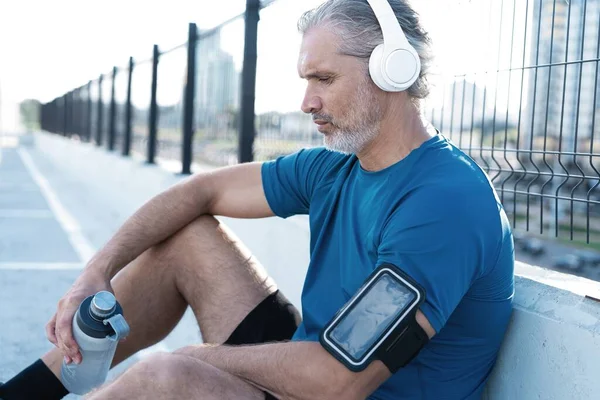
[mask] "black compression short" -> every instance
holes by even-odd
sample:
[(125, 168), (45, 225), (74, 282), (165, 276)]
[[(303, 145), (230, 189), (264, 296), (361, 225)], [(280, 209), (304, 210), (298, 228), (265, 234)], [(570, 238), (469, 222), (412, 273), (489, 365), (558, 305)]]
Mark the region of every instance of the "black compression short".
[[(300, 323), (301, 319), (299, 312), (280, 291), (276, 291), (264, 300), (250, 312), (229, 337), (225, 343), (231, 345), (257, 344), (271, 342), (290, 340)], [(271, 394), (265, 393), (265, 400), (277, 400)]]

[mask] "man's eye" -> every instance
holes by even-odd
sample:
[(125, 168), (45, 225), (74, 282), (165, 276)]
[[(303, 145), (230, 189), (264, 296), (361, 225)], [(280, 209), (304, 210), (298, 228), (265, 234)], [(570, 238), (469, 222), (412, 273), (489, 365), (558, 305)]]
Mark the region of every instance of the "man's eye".
[(332, 82), (332, 78), (330, 77), (322, 77), (324, 78), (319, 78), (319, 82), (327, 84), (330, 84)]

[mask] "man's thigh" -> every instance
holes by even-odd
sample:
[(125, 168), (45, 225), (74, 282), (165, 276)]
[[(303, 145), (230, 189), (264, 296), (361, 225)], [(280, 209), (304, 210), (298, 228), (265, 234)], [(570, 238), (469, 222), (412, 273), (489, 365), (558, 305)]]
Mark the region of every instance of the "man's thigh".
[(264, 400), (265, 396), (262, 391), (244, 380), (204, 362), (186, 355), (167, 353), (156, 353), (137, 363), (114, 381), (90, 393), (86, 398), (90, 400), (130, 398), (135, 399), (191, 399), (214, 400), (230, 399), (251, 400)]
[[(265, 396), (264, 392), (247, 382), (229, 373), (225, 372), (199, 360), (184, 356), (177, 360), (176, 371), (182, 372), (176, 376), (186, 378), (180, 382), (173, 384), (173, 391), (181, 390), (184, 392), (173, 398), (190, 399), (201, 399), (205, 400), (216, 399), (264, 400)], [(171, 356), (179, 358), (176, 354)]]
[(277, 290), (275, 283), (268, 275), (263, 267), (229, 228), (212, 216), (202, 216), (184, 228), (166, 242), (167, 263), (176, 265), (178, 271), (176, 275), (176, 286), (192, 309), (200, 327), (204, 341), (208, 343), (223, 343), (247, 314), (263, 300)]
[[(187, 226), (168, 241), (168, 258), (179, 264), (176, 280), (177, 287), (193, 310), (203, 336), (205, 343), (223, 343), (231, 337), (234, 330), (240, 330), (241, 325), (247, 326), (249, 322), (243, 323), (253, 310), (270, 298), (276, 298), (276, 302), (266, 309), (274, 310), (279, 306), (296, 318), (300, 315), (293, 306), (279, 296), (273, 296), (277, 291), (277, 287), (273, 279), (269, 277), (265, 269), (235, 234), (224, 224), (211, 216), (203, 216)], [(251, 322), (255, 329), (262, 329), (265, 323), (270, 323), (263, 314), (263, 319), (258, 325), (255, 317)], [(259, 335), (256, 340), (263, 341), (263, 337)]]
[[(179, 246), (185, 246), (185, 262), (190, 265), (199, 264), (199, 269), (185, 268), (185, 274), (179, 274), (177, 284), (194, 311), (206, 343), (222, 343), (230, 345), (246, 345), (290, 340), (301, 321), (300, 313), (278, 289), (263, 267), (240, 240), (222, 223), (212, 217), (204, 217), (189, 226), (175, 238)], [(260, 399), (277, 399), (269, 394), (261, 392)], [(206, 265), (206, 260), (210, 260), (210, 264)]]

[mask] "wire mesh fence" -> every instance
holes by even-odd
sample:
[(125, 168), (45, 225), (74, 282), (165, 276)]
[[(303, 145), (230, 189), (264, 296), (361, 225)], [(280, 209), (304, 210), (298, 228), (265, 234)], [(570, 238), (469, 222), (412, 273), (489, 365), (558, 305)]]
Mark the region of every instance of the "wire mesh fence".
[(108, 145), (109, 137), (111, 126), (111, 110), (112, 88), (112, 74), (104, 74), (100, 82), (101, 98), (99, 106), (101, 110), (100, 115), (101, 120), (98, 144), (102, 145)]
[(305, 83), (298, 78), (297, 62), (301, 39), (299, 35), (294, 37), (293, 42), (281, 47), (280, 26), (295, 26), (298, 19), (307, 7), (299, 2), (280, 1), (272, 3), (270, 7), (261, 10), (261, 21), (259, 28), (256, 98), (257, 107), (256, 124), (256, 136), (254, 150), (255, 160), (263, 161), (296, 151), (302, 148), (322, 145), (322, 136), (316, 129), (311, 117), (300, 110), (300, 104), (304, 95)]
[(88, 117), (89, 115), (88, 130), (86, 137), (87, 141), (91, 142), (95, 141), (96, 133), (98, 130), (98, 119), (99, 89), (98, 80), (93, 80), (88, 83), (88, 92), (89, 96), (88, 101)]
[(186, 47), (179, 47), (167, 53), (161, 55), (158, 70), (157, 104), (158, 108), (157, 151), (157, 157), (177, 163), (181, 163), (182, 136), (183, 99), (187, 65), (186, 58)]
[(478, 33), (474, 38), (471, 30), (456, 34), (451, 40), (463, 44), (462, 49), (486, 49), (478, 70), (435, 76), (437, 91), (426, 112), (432, 123), (452, 139), (488, 172), (515, 227), (579, 242), (600, 242), (600, 198), (599, 181), (600, 153), (600, 130), (596, 122), (600, 112), (597, 93), (599, 88), (598, 69), (600, 26), (600, 1), (513, 0), (454, 4), (455, 10), (470, 21), (480, 21), (472, 29)]
[(132, 129), (132, 153), (140, 157), (145, 157), (147, 152), (150, 129), (149, 126), (149, 118), (151, 98), (152, 70), (152, 60), (149, 59), (141, 62), (136, 62), (132, 78), (132, 92), (131, 105), (133, 114)]
[(116, 69), (116, 73), (114, 76), (114, 99), (115, 115), (112, 136), (112, 146), (108, 145), (117, 152), (121, 152), (123, 148), (125, 138), (126, 116), (126, 107), (127, 95), (128, 77), (129, 69), (127, 68)]
[(231, 20), (208, 32), (199, 31), (199, 39), (196, 46), (197, 58), (194, 118), (195, 122), (193, 150), (194, 157), (197, 162), (218, 165), (230, 165), (238, 162), (238, 129), (240, 118), (240, 90), (242, 66), (242, 62), (244, 55), (244, 35), (245, 21), (242, 15)]

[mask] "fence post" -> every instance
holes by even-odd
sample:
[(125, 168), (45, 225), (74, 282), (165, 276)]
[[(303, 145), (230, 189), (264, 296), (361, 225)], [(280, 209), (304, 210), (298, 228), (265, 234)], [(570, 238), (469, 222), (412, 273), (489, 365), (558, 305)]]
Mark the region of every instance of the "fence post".
[(55, 129), (53, 125), (54, 117), (53, 119), (54, 100), (52, 100), (52, 101), (46, 104), (45, 118), (45, 122), (44, 124), (45, 126), (43, 130), (53, 133), (55, 133)]
[(70, 137), (77, 136), (78, 134), (77, 118), (76, 117), (78, 112), (77, 111), (78, 104), (77, 103), (78, 91), (77, 87), (68, 93), (70, 100), (69, 115), (70, 133)]
[(85, 123), (86, 119), (85, 113), (86, 109), (86, 102), (84, 102), (85, 87), (86, 86), (80, 86), (78, 90), (77, 101), (78, 106), (77, 110), (78, 112), (77, 117), (80, 140), (84, 142), (86, 135)]
[(103, 117), (103, 109), (104, 107), (102, 95), (103, 75), (100, 75), (98, 82), (98, 94), (97, 117), (97, 121), (96, 142), (97, 146), (101, 146), (102, 144)]
[(79, 100), (80, 90), (81, 89), (77, 88), (70, 92), (71, 100), (70, 116), (71, 126), (71, 136), (80, 136), (79, 121)]
[(63, 120), (62, 133), (64, 137), (67, 137), (68, 131), (68, 95), (66, 92), (62, 97), (63, 113), (62, 111), (63, 116)]
[(257, 35), (258, 23), (260, 16), (260, 4), (259, 0), (246, 0), (245, 25), (245, 41), (243, 67), (242, 73), (240, 130), (238, 160), (242, 163), (253, 161), (253, 148), (255, 133), (255, 99), (256, 77), (257, 51)]
[(55, 135), (59, 133), (59, 115), (58, 102), (58, 98), (55, 98), (52, 103), (52, 131)]
[(111, 151), (114, 149), (116, 132), (116, 104), (115, 91), (117, 71), (117, 67), (115, 66), (112, 71), (111, 94), (110, 110), (109, 119), (109, 131), (108, 150)]
[(72, 126), (72, 137), (74, 133), (74, 135), (81, 138), (81, 129), (80, 125), (81, 117), (80, 119), (81, 114), (80, 109), (80, 96), (81, 88), (75, 88), (71, 93), (72, 105), (70, 113), (70, 117)]
[(187, 72), (185, 89), (184, 106), (183, 144), (182, 149), (182, 174), (191, 174), (192, 149), (193, 139), (193, 122), (195, 93), (196, 53), (197, 28), (195, 23), (189, 23), (187, 62)]
[(86, 140), (87, 142), (91, 142), (92, 138), (92, 106), (93, 106), (91, 94), (92, 86), (92, 81), (89, 81), (87, 85), (87, 101), (86, 128)]
[(50, 115), (50, 120), (51, 132), (55, 134), (59, 133), (58, 132), (58, 124), (57, 120), (58, 116), (57, 104), (57, 100), (58, 99), (54, 98), (51, 104), (50, 112), (49, 117)]
[(132, 127), (132, 105), (131, 101), (132, 81), (133, 72), (134, 66), (134, 61), (132, 56), (129, 60), (128, 79), (127, 94), (125, 114), (125, 134), (123, 148), (123, 155), (128, 156), (130, 152), (131, 143)]
[(149, 117), (149, 132), (147, 152), (147, 164), (154, 164), (156, 152), (157, 132), (157, 120), (158, 116), (157, 103), (157, 92), (158, 70), (158, 64), (160, 55), (158, 45), (153, 45), (153, 59), (152, 74), (151, 95), (151, 99)]

